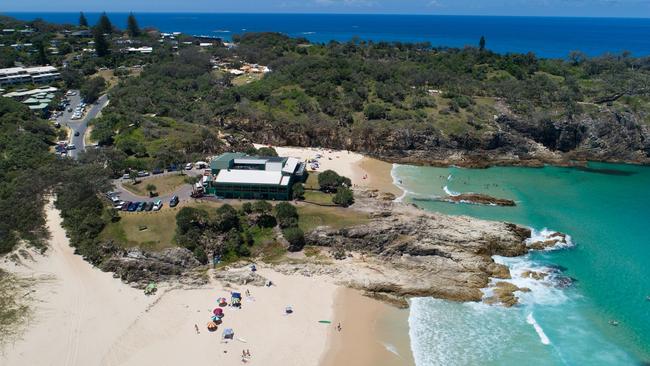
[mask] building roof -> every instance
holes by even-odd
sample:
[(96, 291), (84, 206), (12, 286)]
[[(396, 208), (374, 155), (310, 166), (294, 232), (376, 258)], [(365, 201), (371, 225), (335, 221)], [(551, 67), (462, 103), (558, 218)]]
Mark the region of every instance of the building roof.
[(277, 171), (247, 170), (221, 170), (217, 176), (215, 182), (218, 183), (245, 184), (254, 184), (277, 185), (281, 184), (283, 179), (282, 173)]
[(211, 169), (220, 170), (225, 169), (229, 169), (233, 160), (239, 158), (245, 157), (246, 155), (242, 153), (224, 153), (217, 157), (212, 159), (210, 162)]
[(287, 159), (287, 161), (282, 169), (282, 172), (288, 174), (293, 174), (300, 163), (301, 161), (298, 159), (291, 157)]
[(48, 104), (44, 103), (40, 103), (42, 104), (34, 105), (30, 105), (29, 108), (31, 110), (39, 110), (44, 109), (48, 107)]
[(234, 163), (236, 164), (247, 165), (262, 165), (266, 164), (267, 160), (267, 159), (262, 158), (250, 157), (246, 157), (244, 158), (240, 158), (234, 159)]

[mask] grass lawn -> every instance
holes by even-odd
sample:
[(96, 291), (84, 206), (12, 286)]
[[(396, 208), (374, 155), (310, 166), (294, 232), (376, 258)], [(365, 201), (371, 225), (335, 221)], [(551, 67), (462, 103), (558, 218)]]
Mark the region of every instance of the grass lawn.
[(335, 194), (331, 194), (318, 191), (305, 191), (305, 201), (308, 202), (325, 205), (330, 205), (335, 206), (335, 204), (331, 201)]
[(336, 229), (368, 223), (370, 220), (366, 214), (348, 208), (311, 206), (304, 205), (298, 207), (299, 219), (299, 226), (304, 232), (308, 232), (319, 226), (328, 226)]
[(232, 84), (236, 86), (239, 86), (247, 84), (251, 82), (260, 80), (263, 76), (263, 74), (244, 74), (236, 77), (232, 80)]
[[(173, 239), (176, 226), (176, 221), (175, 217), (178, 211), (171, 209), (167, 209), (156, 212), (148, 212), (120, 213), (121, 220), (115, 223), (110, 223), (100, 235), (102, 239), (112, 239), (116, 241), (123, 247), (139, 247), (149, 250), (161, 250), (167, 248), (174, 247)], [(145, 231), (139, 229), (146, 227)]]
[(317, 190), (321, 188), (320, 187), (318, 183), (318, 177), (319, 173), (317, 172), (309, 172), (308, 177), (305, 183), (304, 182), (304, 187), (307, 189), (313, 189)]
[(146, 188), (148, 184), (152, 184), (156, 186), (156, 191), (161, 195), (165, 195), (171, 193), (181, 186), (185, 184), (186, 175), (173, 174), (171, 175), (167, 175), (138, 180), (136, 184), (129, 182), (123, 184), (123, 187), (133, 193), (140, 196), (148, 196), (149, 192)]

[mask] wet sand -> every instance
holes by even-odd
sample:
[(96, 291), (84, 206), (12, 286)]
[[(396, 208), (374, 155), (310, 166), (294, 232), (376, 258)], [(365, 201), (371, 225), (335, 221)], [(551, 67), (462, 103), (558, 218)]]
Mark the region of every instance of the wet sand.
[[(358, 291), (346, 288), (342, 288), (337, 291), (334, 309), (334, 321), (328, 339), (328, 349), (322, 360), (321, 364), (325, 366), (353, 365), (358, 366), (385, 366), (414, 365), (408, 335), (408, 309), (399, 309), (376, 300), (361, 295)], [(340, 322), (342, 331), (335, 329)]]

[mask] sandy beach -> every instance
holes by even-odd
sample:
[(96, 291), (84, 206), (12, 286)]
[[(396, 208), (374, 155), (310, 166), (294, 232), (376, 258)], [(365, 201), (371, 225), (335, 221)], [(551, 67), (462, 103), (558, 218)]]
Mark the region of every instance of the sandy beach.
[[(16, 365), (171, 365), (178, 364), (201, 365), (242, 365), (242, 350), (250, 349), (251, 357), (246, 364), (273, 365), (317, 365), (326, 348), (326, 339), (332, 325), (318, 323), (333, 318), (333, 304), (337, 287), (324, 279), (315, 277), (287, 276), (262, 268), (258, 271), (277, 285), (270, 287), (225, 288), (218, 283), (194, 289), (161, 287), (156, 295), (148, 297), (141, 291), (125, 285), (108, 273), (101, 272), (73, 253), (61, 225), (61, 219), (57, 210), (47, 205), (47, 222), (52, 235), (50, 247), (45, 256), (33, 253), (34, 260), (23, 260), (20, 265), (4, 260), (1, 267), (20, 276), (33, 278), (36, 283), (32, 297), (33, 314), (21, 338), (8, 343), (0, 354), (0, 364), (9, 366)], [(219, 296), (228, 298), (231, 290), (246, 291), (251, 290), (251, 297), (244, 296), (242, 309), (226, 307), (223, 323), (216, 332), (210, 333), (205, 329)], [(235, 340), (222, 342), (222, 330), (231, 327), (235, 333)], [(290, 304), (296, 312), (285, 316), (284, 308)], [(201, 332), (196, 334), (195, 323)]]
[(414, 365), (408, 337), (408, 309), (400, 309), (361, 295), (358, 291), (346, 288), (339, 288), (336, 297), (334, 324), (341, 324), (341, 330), (331, 329), (328, 341), (328, 350), (322, 360), (322, 365), (327, 366), (350, 365), (393, 366)]
[[(293, 157), (303, 160), (314, 159), (318, 153), (321, 157), (318, 160), (320, 165), (317, 171), (334, 170), (339, 174), (350, 178), (353, 184), (364, 188), (373, 189), (394, 194), (399, 197), (402, 192), (398, 187), (393, 184), (391, 173), (392, 168), (392, 164), (368, 157), (355, 152), (338, 150), (318, 148), (296, 147), (286, 147), (272, 146), (280, 156)], [(257, 148), (267, 146), (265, 145), (255, 144)]]

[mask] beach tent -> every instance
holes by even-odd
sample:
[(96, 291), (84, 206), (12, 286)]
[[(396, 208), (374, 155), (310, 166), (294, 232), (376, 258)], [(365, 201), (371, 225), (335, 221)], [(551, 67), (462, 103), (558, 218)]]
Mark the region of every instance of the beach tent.
[(217, 300), (217, 301), (220, 307), (221, 306), (226, 306), (227, 304), (227, 299), (223, 297), (222, 297)]
[(241, 299), (242, 297), (241, 293), (237, 292), (232, 292), (231, 295), (232, 298), (236, 298)]
[(213, 314), (216, 316), (222, 317), (223, 315), (223, 309), (219, 308), (215, 308), (213, 311)]
[(216, 323), (212, 322), (208, 322), (207, 325), (207, 329), (211, 332), (216, 331), (218, 327)]
[(226, 328), (223, 332), (223, 338), (226, 339), (233, 339), (234, 337), (234, 330), (230, 328)]
[(285, 313), (288, 314), (294, 313), (293, 312), (293, 310), (291, 306), (287, 306), (285, 309)]
[(218, 325), (219, 324), (221, 324), (222, 320), (217, 316), (216, 315), (212, 317), (212, 322)]

